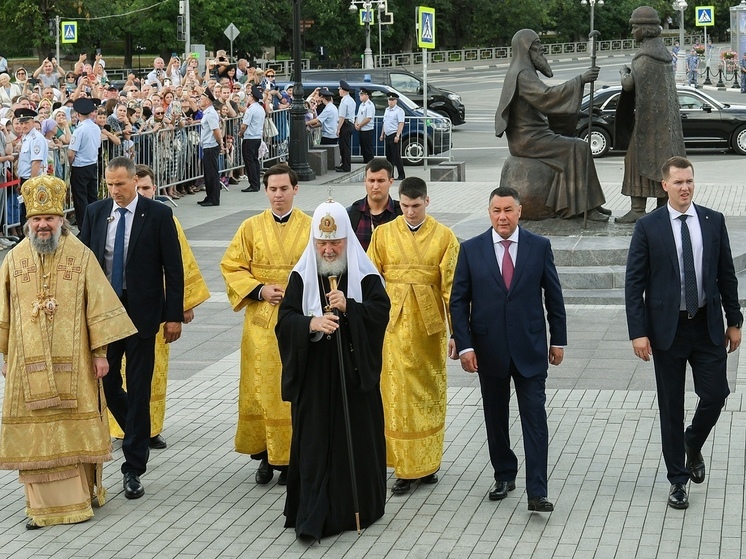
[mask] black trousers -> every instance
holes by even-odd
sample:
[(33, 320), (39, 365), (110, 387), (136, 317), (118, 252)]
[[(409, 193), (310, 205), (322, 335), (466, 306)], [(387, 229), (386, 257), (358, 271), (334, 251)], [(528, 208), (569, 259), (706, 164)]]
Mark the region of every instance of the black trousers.
[(405, 178), (405, 174), (400, 150), (401, 144), (394, 141), (397, 134), (386, 135), (385, 141), (386, 147), (386, 158), (396, 169), (398, 174), (397, 178), (401, 179)]
[[(701, 450), (716, 423), (730, 391), (727, 380), (727, 353), (724, 345), (714, 345), (709, 336), (706, 309), (702, 308), (692, 320), (684, 316), (679, 319), (672, 347), (665, 351), (652, 348), (661, 428), (662, 449), (670, 483), (688, 483), (689, 474), (685, 466), (685, 443), (695, 451)], [(686, 366), (687, 362), (691, 365), (695, 392), (700, 399), (690, 425), (684, 431)]]
[(354, 128), (353, 124), (346, 119), (340, 130), (339, 136), (339, 140), (341, 164), (341, 168), (345, 171), (351, 171), (351, 145)]
[(80, 167), (72, 166), (71, 170), (70, 181), (77, 226), (79, 230), (82, 228), (84, 218), (87, 205), (88, 205), (98, 200), (98, 177), (97, 164), (95, 164)]
[(244, 139), (242, 141), (242, 154), (249, 183), (249, 187), (256, 190), (260, 190), (260, 172), (261, 168), (258, 154), (261, 144), (261, 139)]
[(220, 195), (219, 168), (218, 164), (220, 151), (220, 147), (216, 146), (211, 148), (203, 148), (203, 169), (206, 193), (206, 200), (216, 205), (220, 203)]
[(375, 129), (365, 131), (361, 130), (359, 132), (359, 139), (361, 151), (364, 163), (367, 163), (374, 158), (374, 143)]
[(529, 498), (547, 496), (548, 430), (545, 407), (546, 399), (545, 393), (546, 375), (539, 375), (532, 377), (522, 377), (511, 361), (509, 376), (499, 377), (479, 374), (490, 458), (494, 471), (495, 481), (510, 481), (516, 478), (518, 467), (518, 460), (511, 447), (509, 433), (510, 382), (512, 377), (515, 387), (518, 402), (524, 445), (526, 469), (526, 490)]
[[(150, 422), (150, 405), (151, 387), (155, 356), (155, 336), (142, 337), (136, 334), (108, 345), (107, 356), (110, 368), (109, 372), (103, 379), (104, 391), (109, 409), (124, 433), (122, 448), (125, 458), (121, 468), (123, 473), (132, 472), (139, 476), (145, 473), (149, 456)], [(121, 369), (123, 355), (127, 357), (125, 376), (126, 374), (127, 392), (123, 388)], [(126, 295), (123, 299), (126, 308)]]

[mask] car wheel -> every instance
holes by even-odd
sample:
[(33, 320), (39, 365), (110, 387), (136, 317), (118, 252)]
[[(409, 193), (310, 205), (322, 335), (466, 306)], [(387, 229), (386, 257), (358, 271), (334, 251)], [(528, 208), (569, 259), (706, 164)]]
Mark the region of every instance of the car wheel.
[(746, 126), (740, 126), (733, 134), (731, 142), (732, 149), (739, 155), (746, 155)]
[[(405, 139), (402, 149), (402, 159), (404, 164), (409, 165), (422, 165), (424, 157), (424, 147), (421, 136), (412, 136)], [(431, 147), (428, 143), (428, 153), (432, 153)]]
[[(592, 154), (594, 158), (599, 158), (605, 156), (609, 151), (611, 142), (609, 134), (604, 130), (600, 128), (593, 128), (591, 136), (591, 141), (590, 145)], [(587, 131), (581, 133), (580, 138), (587, 142)]]

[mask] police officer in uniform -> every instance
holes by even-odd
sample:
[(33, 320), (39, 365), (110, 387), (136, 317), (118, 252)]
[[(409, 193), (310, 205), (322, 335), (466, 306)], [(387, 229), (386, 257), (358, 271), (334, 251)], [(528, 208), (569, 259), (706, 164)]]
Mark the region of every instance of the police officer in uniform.
[(341, 98), (338, 110), (338, 116), (337, 135), (339, 139), (341, 165), (335, 168), (337, 172), (347, 172), (351, 171), (351, 144), (354, 126), (356, 102), (350, 94), (351, 90), (349, 85), (346, 81), (340, 80), (339, 91)]
[(218, 166), (220, 153), (224, 146), (218, 115), (214, 107), (215, 97), (207, 87), (200, 97), (200, 107), (203, 112), (200, 135), (203, 157), (203, 168), (206, 193), (206, 198), (198, 203), (202, 207), (220, 206), (220, 192), (219, 171)]
[(375, 106), (370, 99), (371, 91), (365, 88), (360, 88), (359, 93), (361, 103), (358, 108), (357, 115), (354, 127), (359, 133), (359, 141), (364, 163), (367, 163), (374, 158), (374, 128)]
[(399, 95), (394, 92), (388, 92), (388, 106), (384, 113), (383, 122), (383, 127), (380, 139), (382, 142), (385, 138), (386, 148), (386, 158), (397, 170), (398, 176), (395, 180), (403, 180), (405, 176), (400, 149), (400, 141), (405, 119), (404, 111), (398, 105), (398, 101)]
[(73, 110), (79, 115), (79, 123), (72, 135), (68, 150), (68, 159), (71, 165), (71, 172), (70, 181), (77, 226), (82, 229), (86, 206), (98, 200), (98, 155), (101, 144), (101, 130), (95, 122), (96, 106), (92, 99), (86, 98), (78, 98), (73, 104)]
[[(21, 108), (14, 111), (14, 115), (19, 121), (22, 132), (22, 143), (18, 159), (18, 175), (21, 185), (28, 179), (45, 174), (47, 169), (48, 147), (47, 141), (34, 125), (34, 119), (38, 114), (31, 109)], [(24, 224), (26, 220), (24, 204), (20, 196), (20, 223)]]

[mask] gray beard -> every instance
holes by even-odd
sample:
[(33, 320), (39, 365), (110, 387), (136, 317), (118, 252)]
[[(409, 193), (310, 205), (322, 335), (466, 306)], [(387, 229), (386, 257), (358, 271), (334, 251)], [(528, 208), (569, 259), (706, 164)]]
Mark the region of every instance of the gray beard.
[(347, 263), (346, 254), (343, 253), (339, 258), (331, 262), (326, 261), (317, 255), (317, 271), (322, 277), (334, 276), (340, 277), (347, 269)]
[(30, 232), (28, 238), (33, 250), (40, 254), (53, 254), (57, 250), (61, 236), (62, 230), (60, 226), (55, 233), (50, 238), (44, 239), (39, 238), (36, 233)]
[(542, 54), (534, 55), (536, 54), (529, 52), (530, 58), (536, 70), (542, 74), (547, 77), (553, 77), (553, 73), (545, 56)]

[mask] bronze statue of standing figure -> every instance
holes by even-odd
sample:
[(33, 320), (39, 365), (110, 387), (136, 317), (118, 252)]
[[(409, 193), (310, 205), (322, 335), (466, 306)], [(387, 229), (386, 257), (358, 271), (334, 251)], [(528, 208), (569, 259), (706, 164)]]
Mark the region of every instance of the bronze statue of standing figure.
[(666, 203), (667, 197), (661, 185), (663, 163), (673, 156), (686, 156), (674, 75), (671, 71), (671, 55), (663, 43), (659, 16), (651, 6), (641, 6), (633, 11), (630, 21), (633, 36), (640, 44), (640, 49), (633, 58), (630, 67), (626, 66), (620, 71), (623, 90), (616, 109), (615, 148), (626, 149), (622, 194), (631, 197), (631, 208), (628, 213), (615, 219), (616, 223), (633, 224), (646, 213), (647, 198), (656, 197), (658, 208)]

